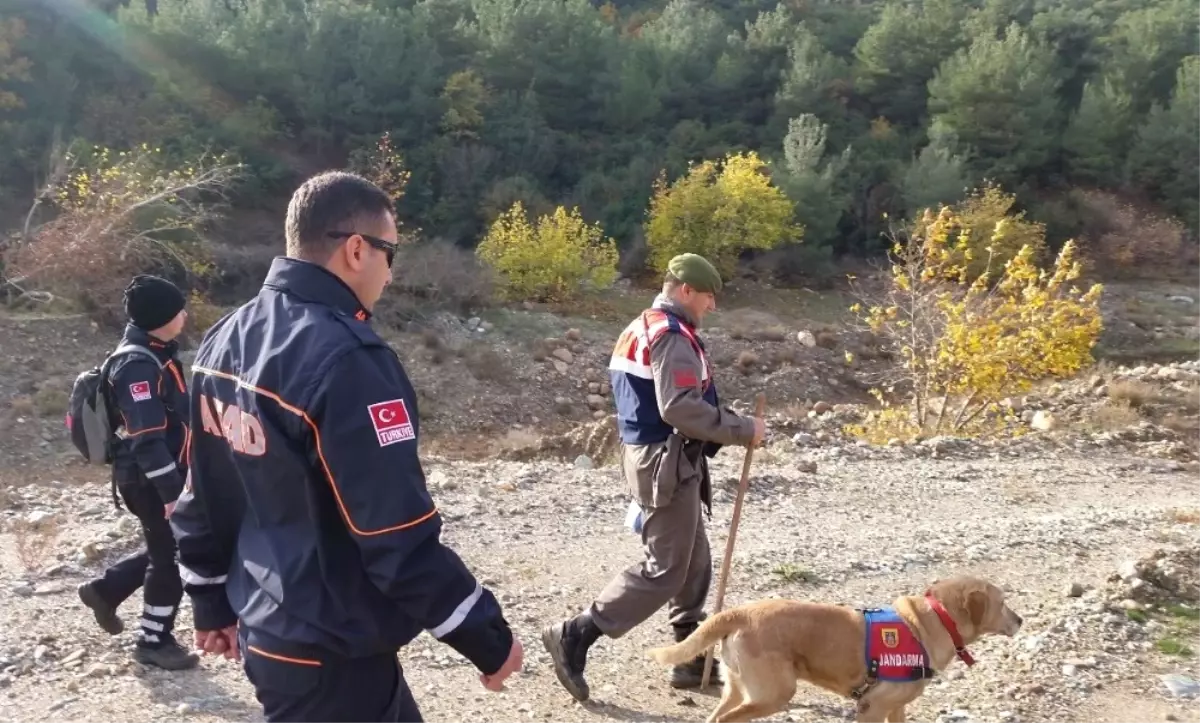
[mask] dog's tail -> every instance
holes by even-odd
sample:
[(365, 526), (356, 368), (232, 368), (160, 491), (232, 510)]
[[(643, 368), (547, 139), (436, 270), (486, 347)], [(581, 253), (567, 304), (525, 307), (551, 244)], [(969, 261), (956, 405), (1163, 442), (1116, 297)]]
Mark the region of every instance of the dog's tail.
[(744, 627), (748, 619), (744, 612), (736, 608), (721, 612), (704, 621), (695, 631), (684, 640), (671, 646), (648, 649), (647, 656), (659, 663), (673, 665), (682, 664), (695, 658), (729, 635)]

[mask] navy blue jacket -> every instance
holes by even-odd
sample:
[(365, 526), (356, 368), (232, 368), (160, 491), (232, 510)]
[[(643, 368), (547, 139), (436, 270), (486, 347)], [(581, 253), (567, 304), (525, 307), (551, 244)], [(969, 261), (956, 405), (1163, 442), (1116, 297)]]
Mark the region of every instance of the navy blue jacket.
[(110, 397), (115, 406), (114, 423), (117, 438), (113, 448), (113, 477), (117, 483), (134, 483), (145, 479), (154, 484), (165, 504), (175, 501), (183, 488), (186, 471), (182, 457), (188, 435), (189, 402), (180, 363), (176, 357), (177, 343), (160, 341), (139, 328), (127, 325), (122, 343), (136, 344), (152, 351), (163, 365), (162, 369), (151, 360), (140, 354), (125, 354), (115, 359), (109, 371)]
[(220, 629), (239, 622), (252, 639), (284, 656), (308, 649), (333, 657), (355, 657), (395, 651), (425, 630), (458, 651), (485, 674), (496, 673), (508, 657), (513, 637), (494, 594), (481, 586), (456, 553), (441, 543), (442, 518), (429, 494), (418, 454), (419, 421), (415, 392), (394, 351), (370, 328), (369, 317), (349, 287), (323, 267), (300, 260), (276, 257), (258, 296), (212, 326), (199, 346), (190, 390), (193, 428), (189, 481), (170, 520), (178, 543), (181, 574), (200, 631)]

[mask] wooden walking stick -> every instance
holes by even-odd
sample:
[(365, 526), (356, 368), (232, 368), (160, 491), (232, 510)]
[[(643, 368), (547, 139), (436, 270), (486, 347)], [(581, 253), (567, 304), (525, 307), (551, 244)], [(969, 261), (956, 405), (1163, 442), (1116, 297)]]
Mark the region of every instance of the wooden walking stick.
[[(740, 482), (733, 510), (730, 529), (725, 548), (714, 609), (714, 614), (719, 613), (722, 609), (735, 541), (744, 498), (748, 487), (749, 475), (754, 449), (751, 445), (746, 451)], [(701, 689), (707, 689), (709, 683), (715, 646), (709, 648), (706, 654), (701, 683)], [(763, 419), (765, 408), (765, 394), (760, 392), (756, 399), (755, 418)]]

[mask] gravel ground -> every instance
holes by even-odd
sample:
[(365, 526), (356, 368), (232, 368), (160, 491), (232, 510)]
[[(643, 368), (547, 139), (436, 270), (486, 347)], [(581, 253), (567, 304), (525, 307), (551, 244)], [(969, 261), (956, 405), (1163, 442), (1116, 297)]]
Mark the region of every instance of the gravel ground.
[[(1195, 657), (1164, 654), (1159, 643), (1172, 624), (1132, 601), (1123, 603), (1120, 579), (1132, 562), (1157, 550), (1194, 552), (1200, 545), (1200, 496), (1193, 467), (1105, 450), (1023, 451), (1021, 457), (926, 458), (898, 449), (867, 450), (847, 444), (816, 453), (781, 436), (756, 458), (726, 598), (727, 605), (776, 595), (865, 606), (890, 602), (896, 595), (918, 593), (934, 578), (962, 572), (985, 576), (1004, 586), (1027, 625), (1015, 639), (989, 639), (972, 646), (978, 664), (969, 670), (956, 662), (909, 711), (911, 719), (943, 722), (1157, 720), (1200, 721), (1200, 702), (1171, 693), (1161, 676), (1182, 675), (1185, 697), (1200, 677)], [(498, 595), (526, 648), (526, 667), (503, 694), (489, 694), (464, 659), (424, 634), (399, 654), (427, 720), (702, 721), (716, 703), (716, 693), (674, 692), (643, 650), (669, 639), (663, 612), (623, 639), (597, 643), (587, 669), (594, 700), (579, 706), (559, 686), (537, 639), (540, 627), (577, 611), (617, 570), (640, 557), (640, 541), (621, 526), (626, 502), (615, 468), (586, 469), (558, 462), (429, 462), (429, 481), (448, 521), (445, 537)], [(61, 465), (36, 467), (0, 498), (0, 720), (261, 720), (261, 714), (238, 665), (206, 658), (197, 670), (172, 674), (144, 669), (129, 659), (130, 634), (109, 639), (75, 598), (75, 587), (137, 543), (134, 519), (113, 509), (102, 473)], [(713, 467), (718, 497), (709, 531), (719, 567), (742, 453), (727, 449)], [(770, 720), (809, 721), (846, 719), (851, 706), (812, 687), (801, 686), (789, 710)], [(37, 572), (27, 572), (19, 557), (18, 530), (57, 524)], [(123, 608), (128, 629), (136, 625), (137, 598)], [(180, 633), (190, 632), (190, 607), (185, 603)]]

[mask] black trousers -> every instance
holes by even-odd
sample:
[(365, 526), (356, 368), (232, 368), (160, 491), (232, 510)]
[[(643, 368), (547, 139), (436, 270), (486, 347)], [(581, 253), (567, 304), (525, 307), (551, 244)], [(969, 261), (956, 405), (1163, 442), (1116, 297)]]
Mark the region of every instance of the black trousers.
[(155, 646), (173, 640), (172, 633), (183, 593), (177, 562), (176, 543), (165, 513), (165, 505), (153, 484), (138, 473), (125, 477), (117, 476), (116, 486), (127, 509), (139, 519), (144, 543), (143, 549), (120, 560), (110, 567), (95, 584), (96, 591), (110, 606), (117, 607), (144, 586), (140, 644)]
[(423, 719), (395, 654), (383, 654), (359, 658), (334, 658), (295, 649), (282, 650), (277, 646), (261, 642), (243, 629), (238, 632), (243, 661), (243, 668), (263, 709), (266, 721), (361, 722), (420, 723)]

